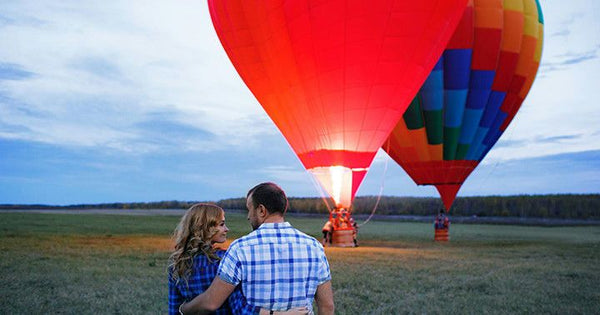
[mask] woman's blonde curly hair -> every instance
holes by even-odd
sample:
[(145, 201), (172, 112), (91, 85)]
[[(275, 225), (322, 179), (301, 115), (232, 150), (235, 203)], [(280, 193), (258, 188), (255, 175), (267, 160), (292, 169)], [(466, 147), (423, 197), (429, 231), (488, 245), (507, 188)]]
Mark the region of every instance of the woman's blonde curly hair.
[(181, 279), (187, 280), (190, 275), (194, 257), (199, 254), (207, 256), (209, 261), (217, 260), (221, 259), (216, 254), (216, 250), (212, 245), (211, 239), (217, 232), (217, 226), (220, 222), (224, 214), (224, 210), (216, 205), (210, 204), (199, 203), (191, 206), (184, 214), (174, 232), (173, 236), (175, 243), (175, 247), (174, 251), (169, 258), (169, 267), (173, 280), (177, 281)]

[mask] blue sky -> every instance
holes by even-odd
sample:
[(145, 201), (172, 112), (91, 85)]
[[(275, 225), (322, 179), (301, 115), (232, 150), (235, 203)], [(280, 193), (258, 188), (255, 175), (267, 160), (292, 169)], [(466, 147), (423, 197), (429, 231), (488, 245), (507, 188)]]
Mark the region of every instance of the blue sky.
[[(210, 21), (205, 1), (6, 1), (0, 2), (0, 203), (28, 203), (62, 204), (175, 200), (214, 200), (245, 195), (248, 188), (261, 181), (276, 181), (292, 196), (319, 196), (319, 191), (283, 138), (235, 72), (219, 43)], [(526, 101), (508, 130), (463, 186), (458, 196), (563, 193), (600, 193), (600, 187), (600, 58), (600, 2), (593, 0), (566, 1), (542, 0), (545, 20), (545, 42), (540, 72)], [(399, 196), (438, 196), (434, 188), (415, 186), (407, 175), (380, 151), (357, 195), (378, 195), (383, 185), (383, 194)]]

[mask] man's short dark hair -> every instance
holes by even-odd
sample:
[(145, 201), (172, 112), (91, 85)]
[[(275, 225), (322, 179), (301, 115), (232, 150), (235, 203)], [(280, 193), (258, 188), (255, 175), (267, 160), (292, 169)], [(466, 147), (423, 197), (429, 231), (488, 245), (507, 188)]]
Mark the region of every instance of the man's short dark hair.
[(271, 182), (266, 182), (257, 185), (248, 191), (247, 196), (248, 197), (252, 196), (252, 203), (255, 208), (262, 204), (266, 208), (269, 213), (273, 213), (278, 212), (283, 215), (286, 211), (288, 206), (288, 201), (284, 191), (277, 185)]

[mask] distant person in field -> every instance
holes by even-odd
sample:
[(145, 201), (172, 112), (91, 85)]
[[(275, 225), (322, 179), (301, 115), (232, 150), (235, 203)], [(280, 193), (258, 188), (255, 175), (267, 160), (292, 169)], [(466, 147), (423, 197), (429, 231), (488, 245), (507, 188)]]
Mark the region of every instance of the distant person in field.
[[(207, 290), (216, 275), (219, 264), (225, 252), (215, 246), (224, 243), (229, 230), (225, 223), (225, 213), (219, 206), (208, 204), (195, 204), (184, 214), (174, 232), (175, 248), (169, 259), (168, 277), (169, 295), (168, 300), (169, 314), (180, 314), (180, 307), (185, 301), (189, 301), (199, 294)], [(227, 302), (219, 304), (214, 314), (275, 314), (248, 304), (239, 287), (233, 290)], [(275, 312), (279, 314), (301, 314), (306, 313), (295, 310), (289, 313), (283, 312)]]
[(317, 301), (318, 315), (334, 314), (334, 306), (329, 265), (322, 245), (318, 240), (299, 231), (283, 220), (289, 202), (284, 191), (274, 183), (262, 183), (251, 189), (247, 195), (248, 219), (254, 231), (232, 243), (222, 259), (216, 278), (207, 290), (181, 308), (184, 314), (212, 311), (219, 307), (236, 288), (240, 284), (248, 303), (265, 309), (286, 310), (292, 307), (306, 307), (308, 312), (312, 313), (313, 300)]
[(333, 225), (331, 221), (332, 220), (327, 220), (322, 228), (323, 238), (323, 244), (325, 247), (328, 243), (330, 246), (332, 241)]
[(359, 227), (353, 217), (350, 217), (349, 221), (352, 228), (352, 233), (354, 246), (356, 247), (360, 246), (358, 245), (357, 236), (357, 232)]
[(436, 217), (435, 221), (434, 222), (434, 228), (437, 229), (449, 229), (450, 221), (449, 223), (449, 218), (446, 216), (444, 208), (440, 209), (439, 213)]

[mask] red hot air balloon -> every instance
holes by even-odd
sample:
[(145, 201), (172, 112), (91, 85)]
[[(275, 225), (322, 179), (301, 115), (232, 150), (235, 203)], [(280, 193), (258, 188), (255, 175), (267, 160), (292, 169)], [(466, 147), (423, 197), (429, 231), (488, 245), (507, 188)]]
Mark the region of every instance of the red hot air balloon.
[(518, 111), (532, 84), (540, 64), (543, 35), (543, 19), (540, 4), (535, 0), (470, 0), (460, 22), (440, 59), (382, 148), (420, 185), (434, 185), (440, 193), (446, 209), (450, 208), (462, 184), (499, 138)]
[(286, 139), (306, 169), (312, 173), (339, 206), (349, 206), (376, 153), (400, 118), (439, 57), (459, 20), (466, 5), (466, 0), (409, 1), (331, 0), (264, 0), (260, 1), (238, 0), (208, 0), (212, 21), (223, 47), (240, 76)]

